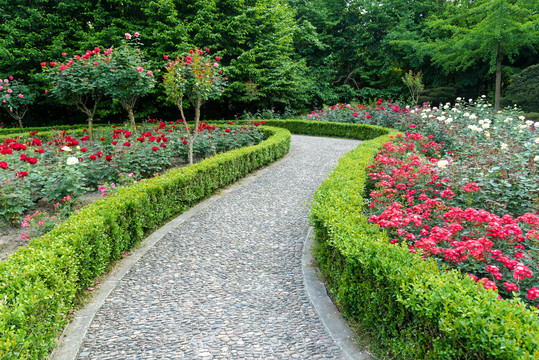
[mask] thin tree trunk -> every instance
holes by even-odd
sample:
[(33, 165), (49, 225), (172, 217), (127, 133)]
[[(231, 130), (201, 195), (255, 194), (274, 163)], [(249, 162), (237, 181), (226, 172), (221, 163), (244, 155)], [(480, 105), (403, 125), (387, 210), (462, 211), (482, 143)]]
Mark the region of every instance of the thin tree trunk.
[(88, 119), (88, 129), (91, 142), (92, 141), (94, 140), (93, 131), (93, 116), (90, 116)]
[(19, 113), (19, 109), (14, 110), (16, 111), (10, 111), (7, 107), (6, 110), (10, 116), (18, 122), (19, 126), (19, 128), (23, 129), (22, 119), (28, 109), (28, 107), (26, 107), (22, 112), (22, 114)]
[(127, 110), (129, 119), (134, 132), (136, 133), (136, 127), (134, 115), (133, 110), (133, 108), (128, 108)]
[(496, 69), (495, 92), (495, 110), (497, 111), (501, 110), (501, 90), (502, 70), (503, 48), (502, 41), (500, 40), (498, 44), (497, 56), (496, 63)]

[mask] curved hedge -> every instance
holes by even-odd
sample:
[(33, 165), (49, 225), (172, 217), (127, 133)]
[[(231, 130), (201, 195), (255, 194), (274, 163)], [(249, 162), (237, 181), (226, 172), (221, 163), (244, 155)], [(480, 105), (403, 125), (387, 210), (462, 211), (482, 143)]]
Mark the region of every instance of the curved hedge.
[(435, 262), (410, 254), (407, 248), (391, 245), (386, 234), (361, 214), (365, 203), (366, 168), (390, 136), (386, 135), (363, 143), (340, 159), (339, 164), (316, 192), (311, 212), (311, 219), (316, 235), (315, 256), (331, 293), (344, 315), (371, 329), (378, 343), (392, 351), (398, 359), (539, 359), (539, 320), (536, 314), (512, 302), (499, 301), (495, 292), (481, 290), (476, 283), (454, 271), (444, 272), (439, 270)]
[(268, 164), (285, 155), (290, 148), (290, 132), (283, 129), (264, 127), (268, 139), (257, 145), (220, 154), (195, 165), (172, 170), (161, 176), (137, 184), (128, 188), (120, 188), (117, 193), (87, 206), (52, 231), (11, 255), (8, 260), (0, 263), (0, 359), (41, 359), (46, 358), (66, 322), (66, 314), (73, 308), (76, 295), (88, 286), (95, 277), (103, 273), (106, 267), (143, 238), (145, 233), (157, 228), (166, 220), (178, 215), (217, 190), (234, 182), (254, 170)]

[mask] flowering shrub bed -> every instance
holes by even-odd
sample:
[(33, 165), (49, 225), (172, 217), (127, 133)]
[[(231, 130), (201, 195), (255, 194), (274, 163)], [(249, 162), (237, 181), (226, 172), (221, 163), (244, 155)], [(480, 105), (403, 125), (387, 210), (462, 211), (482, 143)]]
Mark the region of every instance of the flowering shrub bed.
[(257, 145), (234, 150), (214, 156), (194, 165), (173, 170), (147, 181), (139, 182), (130, 187), (121, 187), (113, 194), (85, 207), (78, 213), (73, 215), (64, 223), (10, 256), (8, 260), (0, 263), (0, 358), (11, 359), (41, 359), (46, 358), (66, 320), (66, 313), (72, 309), (76, 295), (88, 286), (95, 277), (103, 273), (107, 265), (120, 257), (127, 250), (143, 238), (145, 233), (158, 227), (166, 220), (181, 213), (216, 190), (230, 184), (254, 170), (270, 163), (286, 154), (290, 145), (290, 134), (287, 130), (267, 127), (262, 129), (268, 139)]
[(311, 120), (371, 124), (394, 128), (406, 132), (419, 132), (442, 145), (440, 156), (447, 160), (443, 176), (451, 179), (456, 188), (468, 183), (475, 182), (481, 189), (467, 206), (482, 208), (500, 215), (510, 214), (516, 217), (525, 213), (539, 211), (539, 142), (539, 123), (528, 120), (516, 109), (507, 109), (501, 112), (494, 112), (491, 105), (482, 98), (467, 101), (457, 98), (454, 106), (447, 104), (439, 108), (426, 105), (410, 109), (379, 99), (375, 106), (340, 104), (319, 110), (316, 109), (304, 117)]
[(492, 107), (481, 98), (476, 101), (464, 101), (458, 98), (454, 106), (447, 104), (439, 108), (426, 106), (412, 110), (393, 125), (403, 131), (419, 132), (444, 146), (441, 155), (447, 162), (441, 175), (451, 179), (455, 187), (461, 187), (467, 183), (475, 182), (481, 191), (475, 194), (468, 206), (485, 209), (499, 215), (510, 214), (516, 217), (527, 212), (537, 213), (539, 209), (539, 134), (539, 123), (528, 120), (516, 110), (506, 110), (497, 113), (492, 111)]
[(375, 125), (386, 127), (391, 127), (402, 118), (403, 115), (408, 113), (410, 109), (402, 108), (397, 104), (392, 104), (391, 101), (385, 101), (378, 99), (374, 107), (360, 104), (355, 105), (349, 104), (336, 104), (331, 106), (313, 110), (310, 114), (302, 115), (302, 119), (307, 120), (321, 121), (338, 122)]
[[(386, 135), (364, 143), (340, 159), (339, 164), (317, 191), (311, 211), (311, 219), (316, 235), (316, 258), (331, 293), (345, 316), (350, 317), (371, 331), (378, 344), (392, 350), (396, 358), (413, 359), (497, 358), (504, 359), (534, 359), (539, 357), (539, 318), (519, 300), (500, 301), (494, 291), (482, 289), (483, 285), (479, 284), (457, 271), (441, 271), (436, 261), (411, 254), (406, 243), (400, 246), (390, 244), (391, 237), (377, 225), (368, 221), (369, 216), (368, 179), (366, 167), (370, 165), (376, 155), (390, 139)], [(529, 220), (521, 219), (519, 225)], [(483, 234), (487, 228), (483, 222)], [(438, 189), (434, 184), (432, 192)], [(501, 228), (508, 224), (501, 222)]]
[[(131, 173), (134, 180), (151, 177), (181, 161), (185, 162), (188, 154), (187, 142), (183, 128), (176, 123), (155, 122), (155, 120), (142, 126), (135, 132), (115, 127), (100, 129), (95, 142), (90, 141), (83, 128), (79, 133), (83, 136), (67, 135), (65, 131), (52, 133), (44, 137), (38, 137), (39, 133), (31, 132), (29, 138), (8, 138), (0, 146), (0, 179), (2, 183), (0, 194), (0, 217), (5, 221), (12, 221), (29, 209), (42, 197), (56, 203), (66, 196), (76, 197), (89, 190), (94, 190), (101, 184), (118, 182), (121, 174)], [(263, 133), (254, 127), (234, 127), (218, 128), (203, 123), (198, 130), (199, 136), (194, 148), (195, 155), (202, 158), (233, 149), (258, 144), (263, 138)]]
[(405, 136), (397, 135), (398, 143), (386, 142), (372, 164), (367, 167), (374, 191), (370, 192), (372, 215), (370, 221), (389, 230), (390, 242), (395, 244), (404, 243), (412, 252), (436, 259), (441, 268), (450, 267), (466, 273), (486, 289), (497, 289), (504, 299), (519, 295), (535, 308), (539, 303), (539, 291), (536, 271), (538, 266), (539, 255), (536, 249), (539, 242), (539, 217), (528, 212), (516, 218), (509, 215), (501, 217), (484, 210), (457, 207), (473, 202), (472, 197), (482, 190), (474, 182), (465, 184), (458, 188), (453, 186), (451, 180), (440, 176), (439, 164), (444, 164), (448, 161), (435, 158), (425, 158), (423, 150), (437, 154), (442, 149), (440, 145), (418, 133)]

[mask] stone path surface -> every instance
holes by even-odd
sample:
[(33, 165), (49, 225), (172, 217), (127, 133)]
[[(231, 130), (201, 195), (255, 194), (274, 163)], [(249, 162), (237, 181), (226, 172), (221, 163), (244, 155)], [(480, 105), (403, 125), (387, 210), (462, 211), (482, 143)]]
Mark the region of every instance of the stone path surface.
[(327, 331), (308, 298), (303, 281), (301, 261), (303, 244), (308, 228), (308, 205), (315, 191), (343, 154), (357, 146), (359, 141), (301, 136), (293, 136), (290, 153), (275, 164), (254, 174), (251, 180), (234, 185), (231, 192), (168, 233), (141, 258), (122, 279), (95, 315), (77, 355), (78, 359), (346, 359), (342, 350)]

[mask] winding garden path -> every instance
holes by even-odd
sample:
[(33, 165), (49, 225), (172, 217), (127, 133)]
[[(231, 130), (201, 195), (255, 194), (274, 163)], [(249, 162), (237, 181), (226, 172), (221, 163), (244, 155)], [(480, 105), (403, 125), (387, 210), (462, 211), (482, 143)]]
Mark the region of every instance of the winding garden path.
[[(290, 153), (283, 159), (269, 167), (259, 171), (210, 199), (207, 206), (197, 207), (180, 221), (171, 223), (163, 234), (142, 252), (136, 262), (113, 285), (96, 312), (86, 316), (88, 324), (84, 339), (76, 344), (75, 359), (348, 359), (355, 358), (368, 359), (367, 355), (351, 356), (328, 331), (320, 309), (313, 307), (313, 294), (306, 291), (302, 267), (302, 250), (308, 230), (308, 205), (315, 191), (343, 154), (358, 145), (358, 141), (300, 136), (293, 136)], [(53, 359), (67, 358), (59, 351)], [(71, 331), (85, 333), (83, 326)]]

